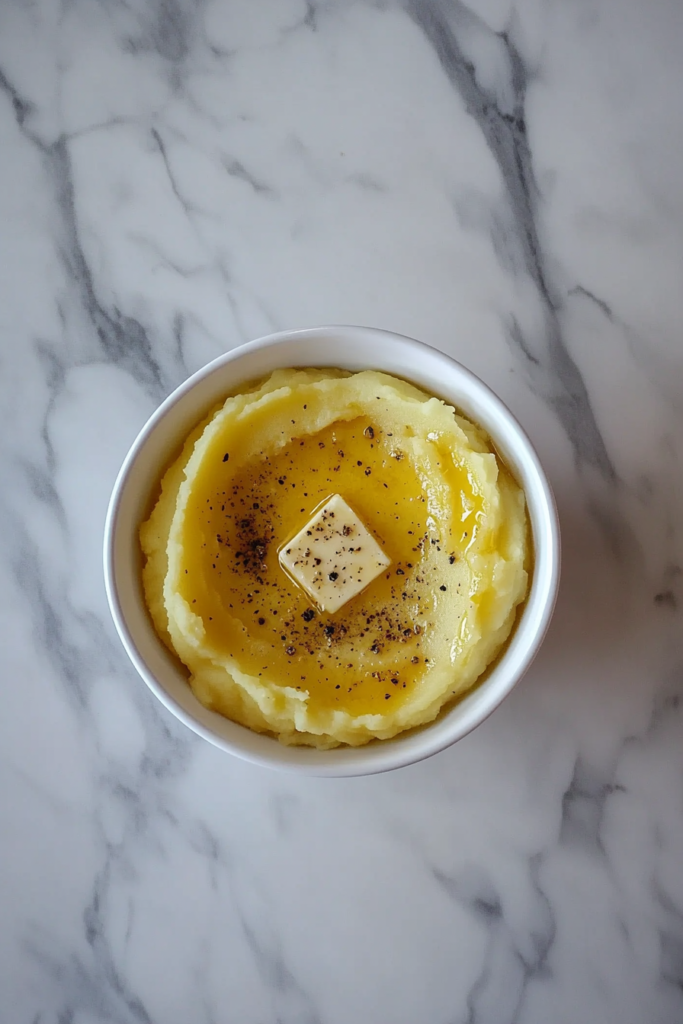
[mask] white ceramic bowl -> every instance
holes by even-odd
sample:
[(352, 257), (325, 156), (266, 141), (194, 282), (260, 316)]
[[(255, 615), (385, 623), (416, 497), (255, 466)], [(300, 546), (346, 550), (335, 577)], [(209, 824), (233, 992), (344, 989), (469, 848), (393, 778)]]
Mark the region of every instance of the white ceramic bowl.
[[(553, 495), (532, 445), (507, 408), (478, 378), (448, 356), (412, 339), (375, 329), (333, 326), (280, 333), (248, 343), (214, 360), (176, 389), (154, 413), (133, 444), (116, 479), (107, 516), (104, 543), (104, 569), (107, 594), (114, 622), (128, 655), (145, 682), (167, 708), (197, 734), (226, 751), (251, 762), (288, 771), (321, 776), (350, 776), (381, 772), (419, 761), (459, 740), (487, 718), (520, 679), (535, 656), (551, 619), (559, 580), (559, 531)], [(244, 383), (278, 368), (307, 366), (382, 370), (409, 380), (457, 407), (486, 430), (525, 490), (531, 522), (535, 560), (528, 598), (508, 647), (492, 671), (470, 694), (426, 727), (389, 741), (374, 742), (366, 746), (322, 751), (304, 747), (287, 747), (273, 739), (253, 732), (205, 708), (193, 695), (184, 673), (155, 632), (142, 595), (138, 528), (149, 509), (151, 494), (170, 459), (189, 432), (211, 406)]]

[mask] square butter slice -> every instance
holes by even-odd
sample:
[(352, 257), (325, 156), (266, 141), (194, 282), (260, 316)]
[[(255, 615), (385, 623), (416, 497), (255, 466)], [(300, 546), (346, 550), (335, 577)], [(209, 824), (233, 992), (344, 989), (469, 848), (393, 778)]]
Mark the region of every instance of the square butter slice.
[(334, 613), (359, 593), (392, 563), (358, 516), (340, 495), (336, 494), (328, 501), (290, 542), (280, 550), (279, 559), (282, 568), (300, 584), (322, 611)]

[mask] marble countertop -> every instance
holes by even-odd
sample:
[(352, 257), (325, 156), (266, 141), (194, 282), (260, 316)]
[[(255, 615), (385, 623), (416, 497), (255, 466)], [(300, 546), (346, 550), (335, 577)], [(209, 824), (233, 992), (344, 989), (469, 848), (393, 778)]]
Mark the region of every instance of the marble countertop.
[[(678, 0), (429, 0), (373, 2), (249, 0), (9, 0), (0, 7), (0, 556), (3, 653), (0, 1020), (10, 1024), (681, 1024), (683, 1011), (683, 7)], [(426, 763), (384, 776), (340, 781), (286, 777), (241, 763), (193, 736), (157, 703), (128, 664), (107, 612), (101, 569), (102, 520), (117, 468), (137, 431), (161, 399), (190, 373), (224, 350), (274, 330), (322, 323), (360, 323), (412, 335), (453, 354), (499, 392), (531, 434), (556, 491), (564, 539), (563, 582), (552, 631), (526, 680), (478, 732)]]

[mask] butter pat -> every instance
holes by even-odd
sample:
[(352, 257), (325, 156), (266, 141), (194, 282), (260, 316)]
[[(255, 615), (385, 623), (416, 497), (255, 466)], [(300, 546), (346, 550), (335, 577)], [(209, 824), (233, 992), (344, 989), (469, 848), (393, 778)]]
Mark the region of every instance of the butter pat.
[(279, 551), (279, 561), (282, 568), (301, 585), (322, 611), (334, 613), (359, 593), (392, 563), (361, 520), (340, 495), (336, 494), (325, 504), (297, 535)]

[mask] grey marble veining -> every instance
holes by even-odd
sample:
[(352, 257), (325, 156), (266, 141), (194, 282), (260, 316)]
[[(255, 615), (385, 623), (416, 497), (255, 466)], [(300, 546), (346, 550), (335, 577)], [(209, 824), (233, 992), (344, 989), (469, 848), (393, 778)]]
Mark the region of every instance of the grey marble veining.
[[(288, 0), (139, 0), (105, 3), (10, 0), (0, 9), (0, 599), (3, 654), (0, 1018), (4, 1024), (319, 1024), (679, 1024), (683, 1019), (683, 195), (682, 9), (677, 0), (506, 0), (355, 3)], [(129, 667), (105, 608), (100, 555), (105, 507), (118, 466), (142, 423), (171, 388), (218, 353), (271, 330), (329, 322), (370, 324), (418, 337), (456, 356), (500, 393), (533, 438), (556, 491), (565, 541), (562, 591), (549, 637), (525, 681), (478, 732), (429, 762), (383, 777), (341, 781), (290, 779), (236, 762), (193, 737), (158, 705)]]

